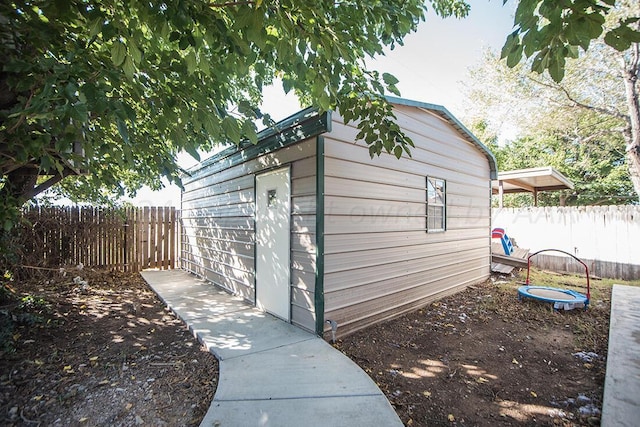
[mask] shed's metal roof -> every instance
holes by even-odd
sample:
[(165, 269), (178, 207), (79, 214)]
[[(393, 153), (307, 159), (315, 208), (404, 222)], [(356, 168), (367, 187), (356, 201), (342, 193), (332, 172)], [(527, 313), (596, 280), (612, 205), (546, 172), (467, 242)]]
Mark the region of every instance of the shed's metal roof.
[[(323, 131), (330, 131), (330, 120), (326, 114), (319, 114), (315, 108), (307, 108), (258, 133), (258, 146), (262, 145), (263, 141), (272, 139), (276, 140), (283, 139), (277, 143), (258, 151), (263, 152), (284, 146), (294, 142), (296, 138), (300, 140), (323, 133)], [(477, 147), (486, 157), (489, 163), (491, 179), (497, 179), (497, 162), (492, 152), (481, 142), (458, 120), (444, 106), (389, 96), (385, 98), (392, 104), (402, 105), (424, 109), (434, 113), (442, 118), (450, 124), (469, 142)], [(253, 145), (246, 141), (237, 146), (233, 146), (216, 154), (190, 169), (186, 175), (190, 175), (214, 163), (238, 157), (245, 157), (242, 152)], [(322, 126), (313, 126), (312, 132), (296, 132), (292, 130), (321, 122), (326, 127), (324, 130)], [(282, 133), (290, 132), (287, 138), (282, 138)]]
[(233, 145), (213, 155), (185, 172), (187, 176), (192, 176), (212, 165), (219, 166), (223, 163), (233, 165), (303, 140), (330, 131), (330, 113), (321, 113), (316, 109), (309, 107), (298, 112), (259, 132), (257, 136), (258, 141), (255, 145), (246, 140), (237, 145)]

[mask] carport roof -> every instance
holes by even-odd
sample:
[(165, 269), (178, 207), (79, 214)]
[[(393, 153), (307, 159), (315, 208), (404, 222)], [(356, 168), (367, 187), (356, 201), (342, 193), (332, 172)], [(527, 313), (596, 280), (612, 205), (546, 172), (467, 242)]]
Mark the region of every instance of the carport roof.
[(499, 172), (497, 179), (492, 181), (492, 194), (501, 194), (525, 192), (529, 192), (534, 194), (534, 199), (537, 199), (537, 193), (541, 191), (554, 191), (566, 189), (573, 189), (574, 185), (570, 180), (552, 167), (539, 167), (533, 168)]
[(558, 171), (551, 167), (540, 167), (508, 171), (498, 173), (498, 178), (492, 182), (492, 190), (495, 195), (499, 190), (500, 181), (502, 181), (504, 193), (528, 192), (556, 190), (569, 189), (573, 189), (574, 186), (572, 182)]

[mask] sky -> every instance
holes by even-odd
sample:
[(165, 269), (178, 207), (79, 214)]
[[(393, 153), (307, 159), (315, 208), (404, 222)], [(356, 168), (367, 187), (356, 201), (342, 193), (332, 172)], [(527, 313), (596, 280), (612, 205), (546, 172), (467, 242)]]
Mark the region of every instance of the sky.
[[(508, 34), (512, 31), (515, 2), (511, 1), (504, 5), (502, 0), (468, 0), (472, 7), (469, 16), (463, 19), (450, 18), (442, 19), (429, 12), (426, 21), (420, 24), (417, 31), (405, 38), (404, 45), (385, 51), (385, 56), (369, 61), (367, 66), (381, 72), (389, 72), (399, 79), (397, 86), (403, 98), (429, 103), (442, 105), (460, 119), (463, 113), (465, 101), (462, 90), (469, 68), (480, 61), (484, 49), (500, 50)], [(279, 86), (265, 89), (262, 110), (268, 113), (277, 121), (297, 112), (300, 108), (294, 96), (285, 94)], [(139, 206), (180, 206), (180, 190), (175, 186), (171, 186), (159, 192), (153, 192), (147, 189), (140, 190), (133, 203)], [(197, 161), (187, 154), (178, 157), (180, 166), (187, 168), (197, 165)]]

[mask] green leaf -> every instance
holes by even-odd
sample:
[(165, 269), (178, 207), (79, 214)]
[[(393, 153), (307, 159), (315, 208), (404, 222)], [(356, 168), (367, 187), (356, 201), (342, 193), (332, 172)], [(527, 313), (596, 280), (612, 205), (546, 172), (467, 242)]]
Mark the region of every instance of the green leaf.
[(185, 57), (185, 61), (187, 66), (187, 70), (188, 74), (193, 74), (195, 71), (197, 67), (197, 60), (196, 55), (194, 50), (190, 50), (188, 54)]
[(184, 147), (185, 150), (194, 149), (193, 147), (187, 148), (187, 146), (191, 144), (184, 130), (180, 127), (176, 125), (171, 131), (171, 137), (174, 143), (178, 146)]
[(197, 150), (197, 148), (190, 144), (186, 144), (184, 148), (187, 153), (191, 155), (196, 161), (200, 161), (200, 155)]
[(76, 85), (71, 82), (69, 82), (65, 87), (64, 91), (66, 96), (69, 100), (73, 101), (76, 99), (76, 95), (77, 89)]
[(255, 125), (252, 121), (248, 120), (245, 120), (242, 125), (242, 132), (244, 136), (244, 138), (248, 139), (251, 143), (255, 145), (258, 141), (256, 129)]
[(111, 49), (111, 57), (113, 64), (117, 67), (121, 66), (125, 60), (126, 54), (126, 47), (121, 41), (115, 41)]
[(632, 30), (631, 28), (621, 26), (610, 31), (605, 35), (604, 40), (606, 44), (610, 46), (619, 51), (623, 51), (629, 48), (632, 43), (636, 43), (640, 42), (640, 32)]
[(132, 56), (126, 56), (123, 66), (123, 70), (125, 74), (129, 79), (133, 79), (133, 78), (135, 71), (135, 66), (131, 57)]
[(124, 121), (120, 119), (117, 119), (116, 124), (117, 122), (117, 129), (120, 135), (123, 140), (127, 145), (130, 144), (128, 130), (126, 125)]
[(579, 48), (576, 46), (570, 45), (568, 46), (567, 47), (567, 56), (574, 59), (579, 57)]
[(398, 145), (396, 145), (393, 151), (396, 158), (399, 159), (401, 158), (403, 153), (403, 149), (402, 146)]
[(190, 45), (190, 40), (188, 36), (184, 36), (180, 38), (179, 44), (179, 48), (182, 50), (186, 50), (191, 44)]
[(204, 127), (209, 136), (213, 138), (217, 138), (219, 134), (219, 125), (217, 121), (215, 120), (211, 114), (207, 114), (204, 118)]
[(553, 80), (558, 83), (563, 79), (565, 71), (564, 70), (564, 57), (559, 55), (555, 58), (551, 59), (548, 67), (549, 73)]
[(401, 96), (401, 93), (395, 85), (389, 85), (387, 88), (389, 91), (390, 92), (399, 97)]
[(384, 74), (383, 72), (383, 81), (388, 85), (395, 85), (400, 82), (399, 81), (396, 77), (391, 74), (385, 72)]
[(503, 59), (507, 57), (514, 49), (514, 47), (515, 47), (520, 44), (519, 42), (518, 31), (514, 31), (513, 33), (509, 34), (501, 51), (501, 55), (500, 58)]
[(206, 75), (204, 76), (209, 76), (211, 75), (211, 71), (209, 61), (207, 60), (201, 60), (199, 63), (199, 67), (201, 71)]
[(320, 96), (318, 100), (321, 109), (325, 111), (327, 111), (331, 109), (330, 99), (326, 92), (323, 92)]
[(286, 76), (282, 78), (282, 83), (284, 92), (287, 94), (290, 92), (293, 87), (294, 83), (292, 79), (290, 77)]
[(222, 127), (227, 137), (235, 144), (239, 144), (241, 139), (241, 135), (239, 127), (236, 119), (230, 116), (226, 116), (222, 122)]
[(371, 145), (368, 148), (369, 154), (372, 159), (376, 156), (374, 155), (380, 154), (378, 150), (377, 150), (375, 146)]
[(522, 57), (523, 46), (520, 44), (516, 44), (518, 45), (514, 45), (514, 47), (507, 57), (507, 66), (511, 68), (515, 67), (520, 61)]
[(134, 64), (139, 64), (142, 60), (142, 53), (135, 42), (133, 40), (129, 42), (129, 53), (133, 60)]
[(71, 106), (70, 112), (70, 116), (78, 122), (83, 123), (87, 121), (88, 111), (86, 103), (76, 103)]
[(47, 155), (40, 157), (40, 170), (46, 173), (50, 170), (52, 166), (51, 157)]
[(98, 17), (91, 22), (90, 27), (89, 38), (93, 37), (100, 33), (102, 31), (103, 23), (103, 19), (102, 17)]
[[(108, 189), (137, 186), (158, 181), (158, 173), (177, 174), (172, 154), (188, 145), (207, 146), (215, 142), (258, 140), (255, 127), (236, 117), (226, 118), (226, 109), (243, 98), (257, 106), (262, 95), (260, 87), (282, 76), (283, 87), (290, 92), (298, 90), (305, 95), (305, 103), (332, 109), (342, 98), (371, 97), (371, 103), (379, 103), (384, 94), (398, 94), (395, 76), (366, 70), (365, 57), (403, 43), (401, 39), (414, 30), (425, 15), (424, 0), (407, 0), (398, 3), (380, 2), (315, 3), (311, 6), (290, 2), (274, 8), (272, 2), (261, 1), (224, 7), (195, 6), (189, 1), (168, 2), (165, 10), (154, 2), (126, 2), (126, 7), (115, 7), (109, 2), (78, 2), (83, 8), (65, 0), (26, 2), (7, 2), (6, 12), (12, 11), (11, 34), (27, 38), (32, 48), (23, 50), (23, 43), (4, 43), (4, 71), (12, 73), (9, 91), (19, 98), (19, 104), (5, 113), (7, 125), (16, 129), (0, 143), (0, 157), (30, 159), (52, 148), (45, 141), (77, 140), (92, 152), (88, 163), (96, 173), (82, 178), (83, 185), (69, 185), (67, 189), (88, 188), (95, 194), (102, 192), (101, 183)], [(365, 121), (363, 140), (371, 141), (374, 152), (383, 149), (382, 139), (397, 140), (388, 130), (378, 131), (387, 112), (379, 106), (353, 101), (353, 110), (343, 113), (357, 122)], [(440, 10), (455, 14), (465, 10), (461, 1), (450, 7), (438, 0)], [(64, 30), (64, 40), (52, 41), (51, 34)], [(243, 115), (250, 119), (258, 114), (243, 106)], [(34, 93), (27, 112), (23, 106), (27, 98), (24, 94)], [(268, 116), (262, 116), (265, 124), (273, 124)], [(43, 11), (34, 13), (31, 7), (35, 5)], [(43, 15), (51, 19), (47, 25), (42, 19)], [(25, 147), (25, 139), (34, 146)]]
[(114, 23), (110, 22), (102, 26), (102, 36), (103, 42), (105, 42), (111, 40), (116, 34), (116, 27), (112, 24)]

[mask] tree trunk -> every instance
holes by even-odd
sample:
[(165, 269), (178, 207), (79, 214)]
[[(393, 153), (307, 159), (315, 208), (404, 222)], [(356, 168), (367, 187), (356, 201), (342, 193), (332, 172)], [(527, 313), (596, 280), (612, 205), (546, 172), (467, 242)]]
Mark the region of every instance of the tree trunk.
[(640, 144), (636, 143), (630, 147), (627, 151), (627, 159), (629, 166), (629, 170), (634, 188), (640, 202)]
[(627, 158), (631, 178), (638, 200), (640, 200), (640, 104), (638, 94), (638, 79), (640, 72), (640, 45), (635, 42), (632, 46), (631, 59), (624, 73), (625, 89), (627, 103), (629, 110), (629, 117), (630, 137), (626, 148)]

